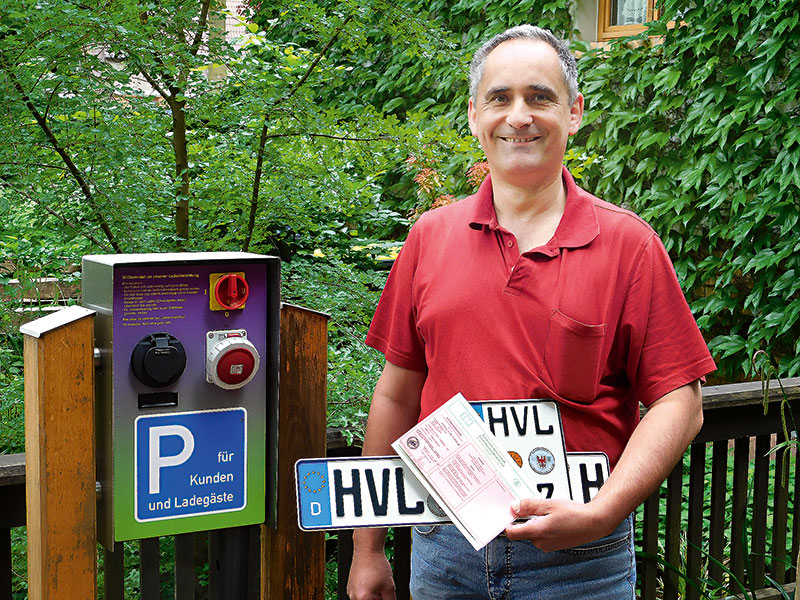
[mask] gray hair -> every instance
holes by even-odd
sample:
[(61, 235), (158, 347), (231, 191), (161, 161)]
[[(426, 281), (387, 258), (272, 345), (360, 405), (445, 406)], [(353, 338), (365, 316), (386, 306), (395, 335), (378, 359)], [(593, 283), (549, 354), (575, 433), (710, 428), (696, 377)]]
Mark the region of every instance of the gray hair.
[(577, 72), (576, 61), (566, 42), (556, 37), (548, 30), (535, 26), (526, 24), (513, 27), (496, 35), (477, 50), (474, 55), (469, 67), (470, 93), (473, 102), (477, 100), (477, 89), (482, 78), (486, 59), (495, 48), (504, 42), (516, 39), (526, 39), (542, 41), (550, 45), (557, 53), (561, 67), (562, 76), (568, 92), (568, 100), (570, 105), (575, 101), (578, 95)]

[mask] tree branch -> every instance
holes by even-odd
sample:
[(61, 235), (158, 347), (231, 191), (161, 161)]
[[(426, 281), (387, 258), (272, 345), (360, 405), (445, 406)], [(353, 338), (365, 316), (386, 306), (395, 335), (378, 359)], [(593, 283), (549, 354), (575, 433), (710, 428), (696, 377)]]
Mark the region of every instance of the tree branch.
[(360, 137), (340, 136), (329, 134), (301, 132), (285, 132), (283, 133), (267, 134), (266, 139), (272, 139), (288, 137), (299, 137), (306, 136), (314, 138), (323, 138), (341, 141), (366, 142), (379, 141), (394, 140), (398, 139), (396, 137), (385, 135), (374, 137)]
[(171, 94), (163, 89), (159, 83), (147, 72), (139, 60), (137, 60), (137, 69), (139, 72), (157, 93), (167, 102), (172, 110), (174, 100)]
[(211, 0), (204, 0), (203, 4), (201, 8), (201, 12), (197, 30), (193, 41), (190, 46), (190, 53), (192, 56), (196, 56), (199, 50), (201, 43), (203, 34), (207, 26), (208, 15), (210, 10)]
[[(265, 114), (258, 147), (256, 168), (254, 174), (254, 179), (249, 211), (247, 234), (243, 246), (243, 251), (247, 251), (252, 240), (258, 206), (258, 198), (263, 168), (263, 160), (267, 138), (272, 137), (268, 133), (268, 114)], [(324, 47), (309, 66), (306, 71), (285, 96), (280, 97), (273, 106), (274, 108), (292, 97), (305, 82), (344, 29), (348, 22), (354, 18), (351, 13), (336, 29)], [(274, 137), (278, 137), (277, 133)]]
[(24, 163), (9, 161), (0, 161), (0, 165), (10, 165), (30, 167), (35, 167), (55, 169), (64, 171), (66, 168), (62, 166), (49, 164), (45, 163), (40, 163), (34, 162)]
[(353, 19), (353, 14), (350, 14), (337, 28), (327, 43), (311, 63), (304, 74), (295, 84), (288, 94), (277, 101), (273, 106), (273, 108), (279, 105), (284, 101), (290, 99), (299, 89), (303, 85), (310, 75), (344, 29), (348, 22)]
[(0, 67), (5, 70), (14, 87), (22, 98), (24, 103), (35, 119), (55, 151), (62, 159), (70, 173), (77, 183), (92, 210), (94, 218), (102, 230), (114, 250), (119, 253), (121, 249), (105, 218), (100, 211), (93, 194), (81, 171), (76, 166), (67, 152), (61, 145), (44, 118), (34, 105), (26, 92), (9, 67), (4, 55), (0, 55)]

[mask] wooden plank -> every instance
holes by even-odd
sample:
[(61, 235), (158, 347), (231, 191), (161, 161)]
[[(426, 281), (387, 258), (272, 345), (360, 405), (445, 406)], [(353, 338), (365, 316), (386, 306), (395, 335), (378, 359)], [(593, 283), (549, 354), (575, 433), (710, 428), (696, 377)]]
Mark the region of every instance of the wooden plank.
[(751, 572), (751, 585), (756, 589), (761, 589), (765, 584), (764, 576), (766, 571), (765, 565), (768, 509), (768, 504), (770, 499), (768, 489), (770, 458), (768, 454), (771, 444), (771, 436), (765, 435), (756, 437), (755, 450), (755, 459), (753, 489), (753, 520), (751, 526), (750, 566)]
[[(667, 490), (665, 560), (676, 568), (681, 569), (681, 544), (682, 484), (683, 464), (681, 460), (671, 472), (667, 480)], [(669, 569), (664, 575), (664, 598), (679, 598), (678, 575)]]
[(410, 582), (411, 537), (411, 527), (394, 527), (393, 546), (393, 573), (396, 589), (396, 600), (410, 600), (410, 592), (409, 588)]
[(24, 361), (28, 567), (29, 596), (38, 600), (52, 600), (68, 598), (95, 598), (97, 591), (95, 439), (94, 422), (94, 337), (92, 312), (76, 307), (55, 318), (46, 317), (26, 327), (24, 339)]
[(0, 487), (0, 515), (0, 527), (7, 528), (12, 528), (26, 525), (26, 487), (24, 482), (19, 484)]
[[(760, 381), (703, 387), (703, 405), (704, 411), (735, 406), (758, 404), (763, 396), (762, 384)], [(800, 399), (800, 378), (796, 377), (770, 381), (769, 390), (770, 402), (780, 402), (785, 392), (787, 399), (794, 400)]]
[(0, 455), (0, 486), (8, 486), (21, 484), (25, 483), (25, 453), (15, 453), (17, 454)]
[[(726, 540), (725, 533), (727, 521), (725, 509), (727, 494), (728, 468), (728, 441), (715, 441), (712, 447), (712, 463), (709, 538), (709, 554), (720, 563), (725, 563), (725, 544)], [(724, 575), (723, 567), (715, 561), (709, 561), (709, 579), (713, 582), (722, 583)]]
[(12, 567), (11, 542), (10, 529), (6, 527), (0, 527), (0, 600), (12, 600)]
[(772, 576), (778, 583), (782, 584), (786, 582), (787, 560), (788, 503), (789, 505), (788, 485), (791, 479), (784, 480), (784, 474), (789, 475), (790, 458), (788, 450), (775, 452), (774, 491), (772, 518), (772, 525), (771, 562), (770, 569)]
[[(797, 569), (797, 564), (800, 560), (798, 553), (800, 549), (800, 516), (797, 508), (800, 503), (800, 455), (795, 448), (793, 459), (793, 483), (790, 482), (790, 486), (793, 486), (793, 507), (796, 509), (792, 511), (792, 540), (790, 556), (792, 566), (787, 575), (787, 581), (796, 581), (800, 578), (800, 574)], [(800, 600), (799, 596), (794, 600)]]
[(294, 463), (301, 457), (324, 457), (326, 449), (327, 336), (327, 316), (298, 307), (285, 305), (281, 308), (280, 339), (280, 376), (277, 503), (277, 524), (275, 528), (263, 526), (261, 532), (261, 599), (266, 600), (275, 598), (286, 599), (311, 600), (324, 598), (325, 578), (324, 532), (300, 532), (297, 523), (294, 472)]
[(743, 540), (747, 540), (744, 527), (747, 504), (750, 443), (750, 438), (739, 438), (734, 441), (733, 494), (730, 552), (731, 556), (730, 568), (734, 576), (740, 581), (744, 581), (744, 571), (745, 557)]
[(209, 541), (209, 593), (210, 600), (225, 600), (229, 598), (247, 599), (248, 572), (248, 559), (247, 554), (249, 547), (247, 526), (211, 531)]
[[(686, 574), (694, 581), (699, 583), (701, 577), (702, 561), (701, 549), (704, 545), (703, 539), (704, 476), (705, 472), (706, 444), (692, 444), (690, 448), (689, 488), (688, 509), (686, 560)], [(700, 600), (700, 595), (699, 589), (689, 585), (686, 594), (686, 600)]]
[[(722, 406), (711, 409), (704, 408), (704, 424), (693, 442), (709, 442), (761, 435), (772, 434), (781, 430), (781, 423), (780, 410), (776, 401), (770, 404), (768, 414), (764, 416), (764, 410), (757, 398), (752, 398), (749, 403)], [(795, 414), (800, 414), (800, 400), (794, 398), (789, 404), (790, 410)]]
[(0, 505), (2, 509), (0, 513), (0, 528), (11, 528), (25, 525), (26, 521), (25, 457), (25, 453), (0, 455)]
[(140, 596), (141, 600), (159, 600), (160, 596), (160, 549), (159, 538), (150, 538), (139, 540), (140, 575)]
[(124, 551), (122, 542), (115, 542), (113, 550), (104, 549), (103, 576), (105, 600), (124, 600)]
[(252, 526), (248, 526), (248, 536), (247, 559), (248, 563), (247, 574), (247, 594), (243, 600), (260, 600), (261, 594), (261, 527), (257, 525)]
[[(654, 556), (659, 556), (659, 535), (660, 491), (656, 490), (645, 502), (643, 512), (642, 535), (643, 539), (642, 544), (643, 551)], [(641, 600), (656, 600), (656, 592), (658, 584), (658, 575), (659, 569), (657, 563), (652, 559), (645, 559), (641, 573)]]
[(195, 600), (195, 589), (196, 579), (194, 565), (194, 533), (175, 535), (175, 568), (174, 572), (175, 582), (175, 600)]

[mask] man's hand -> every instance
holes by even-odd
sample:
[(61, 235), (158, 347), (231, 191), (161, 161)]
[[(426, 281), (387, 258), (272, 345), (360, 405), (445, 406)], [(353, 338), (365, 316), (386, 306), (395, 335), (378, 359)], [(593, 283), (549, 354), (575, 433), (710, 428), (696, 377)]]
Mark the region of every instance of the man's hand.
[(355, 550), (353, 556), (347, 587), (348, 596), (352, 600), (395, 600), (395, 587), (392, 575), (391, 567), (384, 553), (380, 551)]
[(619, 525), (610, 521), (608, 517), (598, 513), (590, 503), (584, 504), (568, 500), (523, 499), (518, 503), (512, 504), (512, 510), (519, 517), (532, 517), (527, 522), (510, 524), (506, 529), (506, 534), (509, 539), (516, 540), (528, 539), (543, 551), (548, 552), (582, 545), (610, 534)]
[(540, 549), (546, 551), (575, 547), (608, 535), (658, 487), (681, 457), (689, 444), (694, 439), (702, 424), (702, 397), (699, 382), (695, 381), (666, 394), (651, 404), (646, 414), (634, 431), (614, 470), (593, 499), (586, 505), (567, 500), (549, 500), (527, 499), (521, 501), (518, 509), (513, 507), (518, 516), (537, 516), (522, 524), (513, 524), (507, 528), (506, 535), (511, 539), (529, 539)]

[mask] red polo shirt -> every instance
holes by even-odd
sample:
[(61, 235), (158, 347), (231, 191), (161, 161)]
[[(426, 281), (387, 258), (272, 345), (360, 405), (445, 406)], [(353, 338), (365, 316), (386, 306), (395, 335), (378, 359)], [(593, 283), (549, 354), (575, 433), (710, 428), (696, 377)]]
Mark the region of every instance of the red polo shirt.
[(669, 258), (655, 232), (635, 214), (596, 198), (577, 186), (565, 168), (563, 174), (567, 192), (565, 211), (553, 238), (545, 245), (519, 255), (515, 236), (497, 224), (490, 179), (485, 180), (476, 194), (454, 204), (425, 213), (413, 227), (387, 281), (366, 340), (399, 367), (428, 372), (421, 398), (421, 419), (460, 391), (469, 400), (552, 398), (560, 403), (567, 451), (606, 452), (613, 468), (639, 419), (639, 402), (647, 406), (662, 396), (715, 370), (715, 365), (684, 298)]

